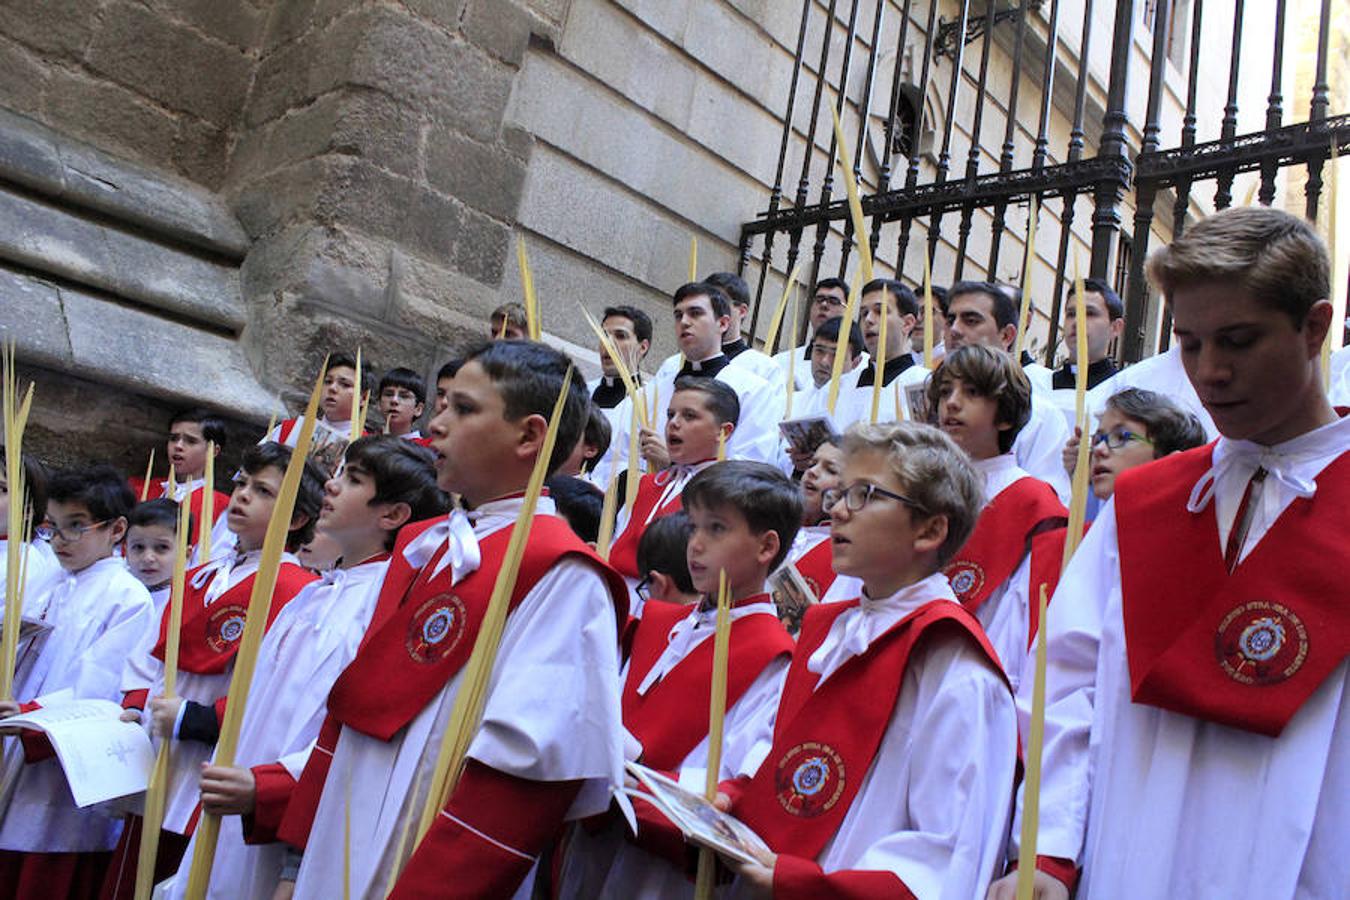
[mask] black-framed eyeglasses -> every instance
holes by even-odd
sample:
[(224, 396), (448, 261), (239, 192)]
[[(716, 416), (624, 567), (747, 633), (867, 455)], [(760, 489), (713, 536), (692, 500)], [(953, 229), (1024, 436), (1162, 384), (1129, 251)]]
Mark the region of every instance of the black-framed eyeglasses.
[(636, 585), (634, 590), (637, 595), (644, 603), (650, 600), (650, 596), (649, 591), (651, 583), (649, 576), (644, 575)]
[(89, 532), (99, 529), (114, 520), (106, 519), (91, 523), (70, 525), (64, 528), (49, 524), (45, 524), (35, 529), (35, 535), (41, 539), (49, 541), (55, 538), (67, 543), (74, 543), (79, 541)]
[(1095, 449), (1100, 443), (1105, 442), (1108, 449), (1112, 451), (1117, 451), (1135, 441), (1152, 447), (1153, 442), (1144, 436), (1126, 429), (1116, 429), (1110, 432), (1095, 432), (1091, 438), (1091, 447)]
[(838, 501), (843, 500), (848, 510), (852, 512), (859, 511), (872, 500), (874, 496), (881, 496), (904, 504), (920, 512), (926, 512), (922, 506), (906, 496), (890, 491), (870, 482), (857, 482), (842, 489), (828, 489), (822, 493), (822, 510), (828, 513)]
[(814, 305), (821, 306), (832, 309), (842, 309), (845, 305), (845, 301), (841, 300), (833, 295), (827, 294), (819, 294), (813, 297), (812, 302)]

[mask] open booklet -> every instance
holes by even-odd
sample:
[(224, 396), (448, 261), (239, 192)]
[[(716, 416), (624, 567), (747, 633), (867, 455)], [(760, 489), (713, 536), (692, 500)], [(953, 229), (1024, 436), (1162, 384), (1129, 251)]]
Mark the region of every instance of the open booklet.
[(701, 795), (687, 790), (674, 781), (658, 772), (630, 760), (626, 765), (627, 770), (647, 791), (626, 787), (626, 793), (651, 803), (692, 842), (712, 849), (723, 856), (744, 862), (770, 866), (774, 853), (763, 840), (747, 826), (729, 814), (719, 811)]
[(824, 416), (810, 416), (781, 421), (779, 425), (780, 433), (794, 451), (801, 453), (811, 453), (829, 438), (837, 438), (838, 434), (829, 418)]
[(3, 726), (37, 729), (47, 734), (63, 769), (76, 805), (81, 808), (146, 790), (154, 759), (154, 752), (149, 737), (140, 725), (120, 721), (121, 707), (113, 701), (98, 699), (73, 699), (67, 690), (38, 699), (43, 708), (3, 720)]

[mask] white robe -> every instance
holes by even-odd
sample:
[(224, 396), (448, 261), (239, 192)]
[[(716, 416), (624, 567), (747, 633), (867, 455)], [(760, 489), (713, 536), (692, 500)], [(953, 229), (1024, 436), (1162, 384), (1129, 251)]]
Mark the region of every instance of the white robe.
[[(967, 640), (930, 640), (910, 654), (901, 691), (874, 759), (839, 828), (815, 860), (826, 873), (844, 870), (883, 870), (893, 872), (920, 898), (983, 898), (989, 883), (1002, 869), (1017, 756), (1017, 722), (1013, 699), (999, 672)], [(862, 598), (860, 605), (839, 615), (807, 664), (824, 682), (843, 664), (923, 603), (942, 597), (956, 602), (944, 575), (936, 573), (883, 599)]]
[[(388, 560), (333, 570), (301, 590), (278, 614), (261, 643), (234, 765), (245, 768), (279, 762), (298, 781), (326, 714), (326, 701), (332, 684), (354, 656), (373, 614)], [(268, 900), (277, 885), (286, 854), (285, 844), (245, 845), (240, 820), (230, 816), (222, 822), (208, 897), (223, 900)], [(183, 856), (183, 864), (165, 896), (176, 900), (183, 897), (196, 843), (194, 837)]]
[[(1133, 702), (1124, 633), (1117, 524), (1113, 500), (1106, 505), (1061, 580), (1049, 612), (1046, 727), (1038, 854), (1076, 860), (1084, 868), (1078, 898), (1193, 897), (1335, 898), (1350, 895), (1350, 866), (1344, 853), (1350, 839), (1350, 699), (1350, 663), (1341, 662), (1276, 739)], [(1267, 450), (1263, 463), (1302, 479), (1311, 479), (1350, 445), (1350, 419), (1344, 419)], [(1218, 469), (1214, 497), (1220, 549), (1225, 545), (1246, 485), (1263, 454), (1255, 444), (1221, 438), (1213, 451), (1216, 465), (1232, 454), (1236, 462)], [(1241, 556), (1245, 558), (1296, 494), (1270, 469)], [(1032, 679), (1026, 678), (1017, 701), (1024, 712), (1029, 708)]]
[[(127, 656), (146, 630), (153, 628), (151, 599), (144, 586), (129, 573), (121, 557), (104, 557), (77, 573), (62, 573), (41, 597), (33, 597), (32, 614), (54, 625), (31, 665), (20, 664), (21, 677), (14, 685), (15, 698), (27, 702), (68, 688), (76, 698), (118, 700), (118, 674)], [(3, 782), (13, 781), (7, 797), (0, 797), (0, 850), (48, 852), (110, 851), (116, 843), (122, 823), (96, 811), (75, 808), (61, 765), (55, 757), (25, 765), (18, 738), (5, 739)]]
[[(614, 823), (595, 835), (580, 826), (573, 829), (560, 886), (560, 897), (657, 900), (661, 898), (693, 898), (694, 886), (685, 873), (627, 840), (623, 833), (626, 826)], [(726, 710), (719, 781), (753, 775), (771, 748), (775, 717), (790, 659), (784, 656), (769, 662), (739, 699)], [(668, 647), (645, 677), (638, 691), (648, 690), (715, 632), (716, 609), (701, 611), (695, 606), (684, 620), (672, 628)], [(708, 763), (708, 740), (706, 736), (681, 762), (677, 778), (689, 790), (703, 793)], [(773, 602), (764, 601), (732, 609), (732, 621), (753, 614), (777, 615)], [(634, 740), (631, 747), (639, 751), (640, 745)], [(621, 679), (628, 675), (626, 665)]]
[(790, 358), (795, 390), (802, 391), (813, 389), (815, 385), (812, 371), (810, 350), (811, 342), (778, 352), (772, 357), (780, 372), (786, 374)]
[(1197, 417), (1210, 440), (1218, 436), (1217, 428), (1201, 402), (1185, 372), (1180, 356), (1179, 344), (1174, 343), (1168, 350), (1127, 366), (1089, 391), (1087, 396), (1088, 408), (1096, 418), (1104, 411), (1107, 398), (1127, 388), (1139, 388), (1156, 392)]
[[(1005, 582), (993, 590), (975, 613), (1000, 659), (1014, 692), (1019, 688), (1026, 659), (1030, 609), (1030, 553), (1028, 553)], [(992, 459), (975, 461), (974, 465), (984, 477), (985, 495), (990, 503), (1000, 493), (1028, 474), (1019, 467), (1011, 454), (1003, 454)]]
[[(581, 780), (585, 782), (567, 817), (572, 820), (604, 811), (623, 785), (623, 744), (616, 622), (609, 591), (599, 573), (588, 563), (568, 558), (549, 570), (508, 617), (490, 682), (483, 720), (467, 754), (487, 766), (521, 778), (544, 781)], [(342, 896), (344, 813), (349, 790), (353, 810), (351, 892), (353, 898), (384, 897), (395, 863), (401, 869), (414, 850), (412, 837), (400, 848), (405, 823), (414, 828), (425, 804), (440, 742), (463, 677), (458, 672), (426, 707), (388, 743), (348, 728), (342, 728), (313, 824), (295, 891), (296, 900), (327, 900)], [(510, 499), (484, 504), (475, 514), (473, 532), (478, 540), (516, 520), (521, 500)], [(476, 545), (470, 545), (459, 563), (445, 555), (456, 583), (479, 565)], [(553, 501), (542, 497), (537, 510), (539, 515), (554, 515)], [(517, 896), (529, 898), (533, 877), (520, 886)]]
[(1071, 497), (1071, 487), (1068, 475), (1063, 465), (1062, 452), (1072, 433), (1066, 421), (1055, 405), (1048, 391), (1033, 390), (1030, 418), (1014, 440), (1012, 450), (1019, 466), (1029, 474), (1050, 484), (1062, 501), (1067, 504)]
[[(26, 585), (23, 592), (25, 599), (25, 610), (29, 608), (31, 600), (41, 596), (62, 574), (61, 567), (48, 542), (35, 538), (21, 552), (20, 572), (26, 572)], [(8, 539), (0, 537), (0, 602), (6, 597), (8, 562)]]
[(1330, 382), (1328, 392), (1329, 399), (1334, 405), (1341, 406), (1350, 405), (1350, 345), (1333, 353), (1331, 357), (1330, 374)]

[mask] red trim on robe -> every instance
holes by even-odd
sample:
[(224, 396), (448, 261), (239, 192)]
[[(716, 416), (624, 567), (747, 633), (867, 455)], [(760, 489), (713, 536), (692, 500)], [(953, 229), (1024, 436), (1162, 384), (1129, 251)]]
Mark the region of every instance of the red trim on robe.
[(289, 800), (298, 782), (281, 763), (270, 763), (251, 767), (255, 782), (255, 802), (253, 812), (242, 817), (245, 843), (250, 844), (264, 844), (274, 842)]
[(682, 508), (681, 494), (677, 493), (652, 514), (671, 479), (676, 476), (669, 469), (644, 474), (640, 480), (634, 504), (623, 530), (614, 540), (610, 550), (609, 563), (617, 571), (628, 578), (639, 579), (645, 574), (637, 571), (637, 547), (648, 523), (649, 516), (652, 520), (674, 513)]
[(832, 543), (830, 534), (826, 533), (822, 539), (798, 558), (792, 564), (813, 592), (818, 601), (823, 598), (837, 577), (832, 564)]

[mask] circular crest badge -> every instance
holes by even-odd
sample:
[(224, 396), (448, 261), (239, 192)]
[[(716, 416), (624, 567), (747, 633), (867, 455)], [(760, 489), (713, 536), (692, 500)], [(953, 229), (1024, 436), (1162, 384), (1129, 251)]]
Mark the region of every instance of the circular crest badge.
[(1309, 647), (1307, 630), (1300, 618), (1284, 605), (1265, 601), (1249, 601), (1228, 612), (1219, 624), (1215, 638), (1215, 651), (1219, 664), (1230, 677), (1244, 684), (1261, 686), (1279, 683), (1291, 677), (1305, 662)]
[(407, 632), (405, 645), (411, 658), (417, 663), (428, 664), (437, 662), (449, 655), (463, 636), (466, 619), (464, 603), (456, 596), (449, 594), (438, 594), (423, 602), (414, 613)]
[(827, 744), (807, 741), (792, 748), (778, 761), (775, 779), (776, 796), (780, 804), (790, 814), (805, 818), (812, 818), (828, 811), (836, 805), (845, 788), (845, 765), (839, 753)]
[(232, 604), (220, 607), (210, 613), (206, 623), (206, 643), (214, 653), (221, 653), (236, 647), (242, 636), (246, 624), (247, 606)]
[(964, 601), (972, 596), (982, 588), (985, 582), (985, 573), (981, 566), (974, 562), (966, 560), (955, 560), (946, 567), (945, 571), (953, 591), (959, 600)]

